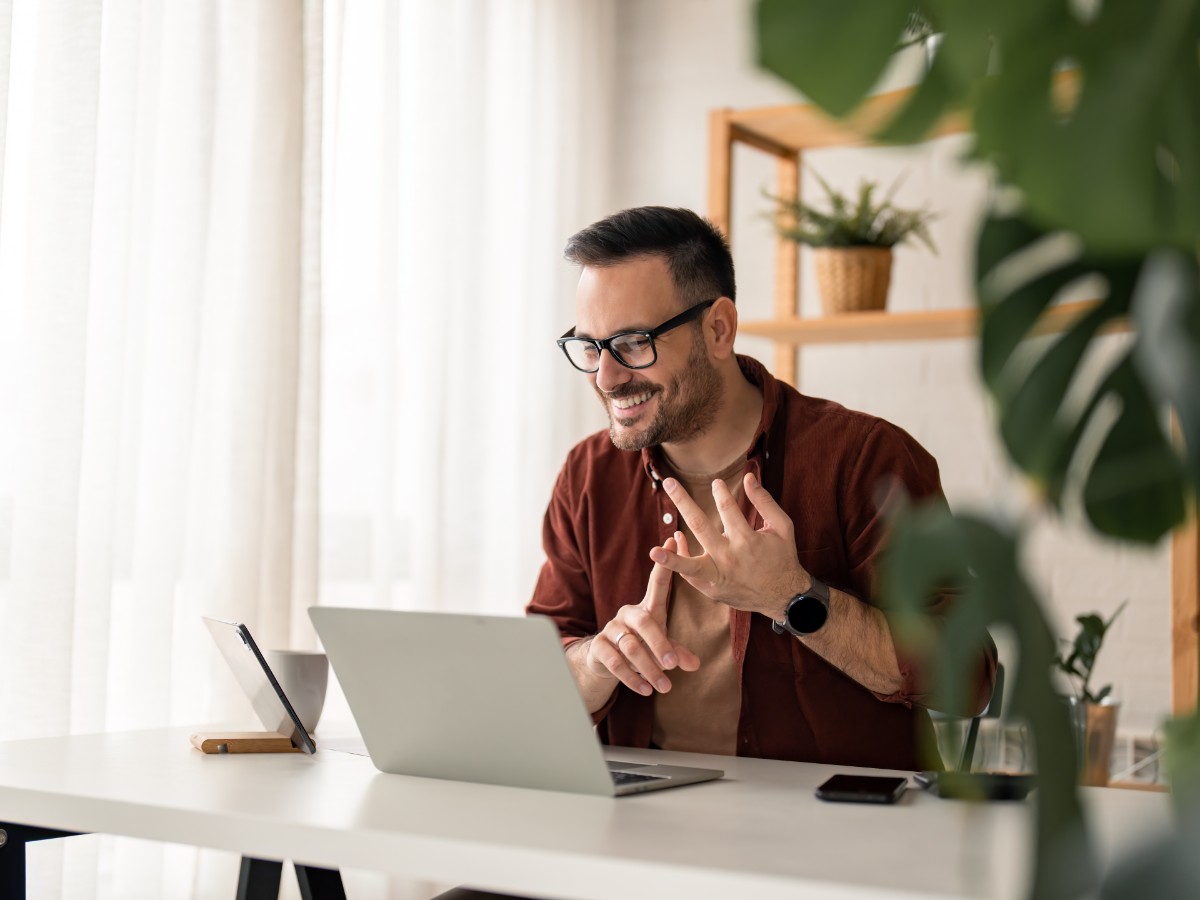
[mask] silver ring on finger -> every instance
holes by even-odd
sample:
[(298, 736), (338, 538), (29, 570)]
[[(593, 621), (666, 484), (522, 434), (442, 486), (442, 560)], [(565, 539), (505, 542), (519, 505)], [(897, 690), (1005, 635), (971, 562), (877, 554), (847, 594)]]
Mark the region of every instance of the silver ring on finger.
[(628, 636), (628, 632), (623, 631), (618, 634), (612, 640), (613, 645), (619, 649), (619, 645), (621, 640), (626, 636)]

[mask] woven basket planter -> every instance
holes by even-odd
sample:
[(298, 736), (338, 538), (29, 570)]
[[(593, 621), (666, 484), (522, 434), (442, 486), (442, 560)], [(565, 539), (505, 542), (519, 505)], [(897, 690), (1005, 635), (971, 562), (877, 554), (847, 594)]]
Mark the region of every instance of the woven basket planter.
[(829, 316), (852, 312), (884, 309), (889, 288), (893, 254), (891, 248), (869, 247), (822, 247), (813, 249), (814, 266), (824, 314)]

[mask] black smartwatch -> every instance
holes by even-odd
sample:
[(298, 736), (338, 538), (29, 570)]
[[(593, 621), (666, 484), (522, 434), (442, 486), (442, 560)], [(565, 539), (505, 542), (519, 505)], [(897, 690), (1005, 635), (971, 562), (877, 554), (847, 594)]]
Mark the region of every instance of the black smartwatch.
[(772, 626), (775, 632), (780, 634), (787, 633), (797, 636), (809, 635), (819, 630), (827, 621), (830, 599), (830, 591), (827, 585), (810, 575), (812, 583), (806, 591), (794, 596), (788, 604), (782, 621), (772, 621)]

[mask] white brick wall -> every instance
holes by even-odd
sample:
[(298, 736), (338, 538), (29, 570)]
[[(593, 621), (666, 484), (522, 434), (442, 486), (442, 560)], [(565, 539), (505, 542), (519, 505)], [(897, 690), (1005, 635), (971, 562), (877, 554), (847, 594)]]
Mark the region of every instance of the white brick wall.
[[(707, 112), (717, 106), (740, 107), (797, 101), (792, 90), (757, 70), (752, 63), (751, 0), (621, 0), (618, 7), (617, 96), (612, 209), (654, 203), (706, 210)], [(996, 443), (991, 417), (977, 382), (973, 344), (965, 340), (906, 344), (812, 348), (801, 359), (801, 389), (883, 416), (907, 429), (939, 459), (948, 496), (956, 508), (1017, 509), (1022, 492)], [(1097, 675), (1101, 683), (1112, 682), (1123, 704), (1121, 728), (1132, 733), (1151, 733), (1170, 709), (1168, 550), (1136, 551), (1089, 536), (1081, 528), (1048, 521), (1036, 527), (1026, 553), (1034, 576), (1049, 600), (1048, 614), (1061, 634), (1073, 634), (1075, 614), (1095, 610), (1107, 616), (1126, 597), (1133, 599), (1104, 648)], [(970, 267), (976, 217), (988, 188), (983, 174), (964, 172), (955, 162), (964, 142), (959, 138), (939, 141), (920, 152), (876, 149), (835, 150), (812, 154), (811, 165), (836, 184), (852, 188), (861, 175), (889, 183), (900, 171), (909, 173), (896, 199), (917, 206), (927, 202), (942, 213), (933, 229), (939, 256), (915, 247), (899, 250), (889, 304), (897, 310), (969, 305)], [(770, 315), (773, 283), (771, 238), (760, 189), (773, 187), (774, 164), (762, 155), (740, 147), (735, 159), (734, 246), (742, 318), (755, 319)], [(770, 362), (770, 344), (743, 337), (738, 349)], [(817, 309), (810, 271), (801, 272), (805, 314)], [(886, 79), (890, 87), (904, 82), (899, 69)]]

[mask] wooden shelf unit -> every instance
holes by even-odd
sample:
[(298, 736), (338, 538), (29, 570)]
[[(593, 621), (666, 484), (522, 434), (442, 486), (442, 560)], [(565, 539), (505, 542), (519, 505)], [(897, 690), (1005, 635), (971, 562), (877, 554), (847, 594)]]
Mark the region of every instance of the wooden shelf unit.
[[(869, 136), (899, 110), (909, 92), (901, 90), (870, 97), (844, 122), (834, 120), (812, 105), (799, 104), (734, 110), (725, 107), (710, 112), (708, 217), (731, 238), (734, 146), (740, 144), (775, 157), (777, 164), (777, 196), (799, 196), (802, 154), (808, 150), (871, 144)], [(796, 243), (777, 237), (773, 319), (738, 323), (740, 332), (770, 339), (775, 343), (773, 374), (795, 386), (798, 379), (798, 349), (806, 345), (965, 338), (977, 334), (977, 314), (974, 307), (894, 313), (866, 312), (819, 318), (801, 317), (798, 291), (800, 252)], [(1171, 645), (1172, 649), (1172, 708), (1177, 713), (1191, 712), (1200, 704), (1200, 534), (1194, 510), (1189, 524), (1172, 537)], [(1038, 326), (1039, 334), (1061, 331), (1092, 304), (1082, 302), (1055, 306)], [(929, 136), (938, 137), (966, 132), (968, 124), (961, 116), (947, 116)], [(1071, 73), (1059, 76), (1054, 87), (1061, 103), (1071, 104), (1078, 82)]]
[[(783, 346), (790, 357), (794, 350), (789, 350), (803, 345), (928, 340), (975, 337), (978, 329), (978, 316), (974, 307), (905, 312), (869, 311), (819, 318), (791, 316), (770, 320), (739, 323), (739, 332), (772, 340)], [(1032, 331), (1036, 334), (1047, 334), (1062, 331), (1094, 305), (1090, 300), (1059, 305), (1051, 309)], [(1110, 331), (1128, 330), (1128, 325), (1112, 325)]]

